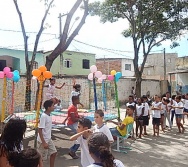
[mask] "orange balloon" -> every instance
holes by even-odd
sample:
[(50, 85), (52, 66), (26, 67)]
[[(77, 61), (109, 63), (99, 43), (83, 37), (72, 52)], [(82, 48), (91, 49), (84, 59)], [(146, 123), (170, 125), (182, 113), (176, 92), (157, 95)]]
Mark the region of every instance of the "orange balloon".
[(49, 71), (45, 71), (43, 74), (43, 76), (47, 79), (48, 79), (52, 78), (52, 73)]
[(35, 69), (32, 71), (32, 75), (36, 77), (39, 77), (41, 75), (41, 71), (37, 69)]
[(46, 78), (42, 75), (37, 78), (39, 82), (40, 81), (44, 81), (45, 79)]
[(43, 65), (38, 68), (41, 72), (43, 72), (47, 71), (47, 68)]

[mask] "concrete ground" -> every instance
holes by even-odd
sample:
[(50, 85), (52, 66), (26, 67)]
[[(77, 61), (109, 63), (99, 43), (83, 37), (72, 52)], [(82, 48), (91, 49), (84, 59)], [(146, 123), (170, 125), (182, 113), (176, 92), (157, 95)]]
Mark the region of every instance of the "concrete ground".
[[(186, 130), (184, 134), (179, 134), (175, 132), (177, 132), (177, 128), (174, 123), (173, 129), (170, 131), (166, 131), (166, 133), (160, 133), (160, 137), (152, 137), (152, 128), (151, 119), (148, 129), (149, 136), (145, 136), (141, 139), (137, 139), (136, 141), (132, 143), (132, 149), (126, 154), (112, 151), (113, 155), (118, 159), (122, 161), (126, 167), (162, 167), (160, 166), (167, 167), (187, 167), (188, 163), (188, 121), (186, 117), (186, 121), (185, 126)], [(56, 146), (58, 153), (55, 164), (55, 167), (81, 167), (80, 159), (74, 160), (67, 154), (70, 146), (74, 143), (68, 140), (71, 134), (70, 130), (67, 128), (62, 129), (53, 129), (52, 134), (52, 138)], [(33, 147), (34, 142), (33, 131), (26, 133), (26, 138), (24, 141), (25, 148), (28, 147)], [(49, 163), (48, 161), (44, 163), (44, 167), (49, 167)], [(127, 141), (132, 142), (132, 140), (130, 139)], [(114, 125), (109, 124), (110, 127)], [(124, 115), (124, 111), (123, 113), (120, 115)], [(81, 153), (78, 151), (78, 155)]]

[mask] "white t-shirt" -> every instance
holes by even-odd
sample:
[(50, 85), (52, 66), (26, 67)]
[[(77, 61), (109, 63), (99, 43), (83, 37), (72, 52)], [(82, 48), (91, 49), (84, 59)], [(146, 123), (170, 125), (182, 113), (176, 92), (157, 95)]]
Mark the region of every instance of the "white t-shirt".
[[(43, 137), (46, 143), (48, 143), (51, 138), (52, 121), (52, 117), (46, 114), (47, 113), (42, 113), (40, 120), (40, 124), (39, 124), (38, 128), (42, 128), (42, 131)], [(38, 133), (37, 141), (42, 142)]]
[(55, 85), (53, 85), (49, 84), (49, 85), (46, 92), (46, 96), (48, 100), (49, 100), (54, 97), (56, 96), (54, 95), (55, 89)]
[[(154, 118), (161, 118), (161, 110), (152, 110), (153, 119)], [(157, 102), (153, 102), (152, 105), (155, 109), (156, 108), (160, 107), (162, 103), (161, 102), (155, 103)]]
[(142, 113), (142, 110), (144, 106), (142, 105), (140, 105), (136, 104), (136, 114), (138, 115), (135, 115), (139, 117)]
[(78, 144), (80, 144), (81, 152), (81, 161), (82, 167), (86, 167), (94, 163), (94, 161), (92, 157), (90, 156), (88, 146), (87, 139), (84, 139), (82, 135), (78, 137), (77, 140)]
[[(182, 109), (176, 108), (175, 109), (175, 113), (178, 114), (183, 114), (183, 108)], [(183, 103), (180, 101), (179, 104), (178, 102), (176, 106), (179, 107), (183, 107)]]
[[(116, 166), (117, 167), (125, 167), (123, 163), (119, 160), (115, 159), (114, 162), (114, 163)], [(99, 164), (100, 165), (97, 164), (92, 164), (86, 167), (103, 167)]]
[(188, 100), (186, 99), (184, 99), (184, 108), (187, 109), (188, 109)]
[(144, 112), (143, 116), (148, 116), (149, 110), (149, 106), (147, 102), (146, 102), (144, 103), (143, 104), (144, 108)]
[(126, 105), (127, 107), (131, 105), (135, 107), (135, 102), (129, 103), (130, 102), (126, 103)]
[(72, 103), (72, 97), (75, 96), (79, 96), (80, 94), (80, 92), (72, 91), (70, 96), (69, 105), (73, 104)]
[(105, 134), (108, 138), (108, 139), (110, 142), (114, 142), (114, 140), (110, 131), (107, 125), (104, 124), (100, 127), (99, 128), (96, 124), (94, 127), (94, 132), (101, 132)]

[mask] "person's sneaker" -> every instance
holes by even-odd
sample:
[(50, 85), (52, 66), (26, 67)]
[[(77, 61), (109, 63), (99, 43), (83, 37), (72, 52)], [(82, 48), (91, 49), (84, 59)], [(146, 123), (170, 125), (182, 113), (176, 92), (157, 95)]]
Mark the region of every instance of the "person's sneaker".
[(71, 152), (69, 152), (69, 155), (74, 159), (78, 159), (79, 157), (75, 154), (77, 153)]

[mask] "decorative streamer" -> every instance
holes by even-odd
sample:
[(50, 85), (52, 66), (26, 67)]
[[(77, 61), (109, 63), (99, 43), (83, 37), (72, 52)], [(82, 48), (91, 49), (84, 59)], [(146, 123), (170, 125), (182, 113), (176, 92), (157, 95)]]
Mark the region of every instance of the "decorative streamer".
[(6, 91), (7, 87), (6, 89), (7, 85), (7, 81), (5, 76), (4, 78), (3, 87), (3, 92), (2, 101), (2, 105), (1, 118), (1, 122), (3, 122), (5, 118), (5, 107), (6, 97), (6, 93), (7, 89)]
[(115, 77), (114, 76), (115, 89), (116, 100), (116, 104), (118, 109), (118, 118), (120, 121), (120, 110), (119, 105), (118, 94), (117, 85)]
[(14, 98), (15, 84), (13, 80), (12, 83), (12, 94), (11, 107), (10, 114), (13, 114), (14, 110)]
[(93, 81), (94, 95), (94, 99), (95, 107), (95, 111), (98, 109), (97, 104), (97, 99), (96, 88), (96, 84), (94, 74), (93, 75)]
[(107, 108), (106, 101), (106, 97), (105, 84), (104, 79), (102, 82), (102, 93), (103, 97), (104, 109), (106, 112)]

